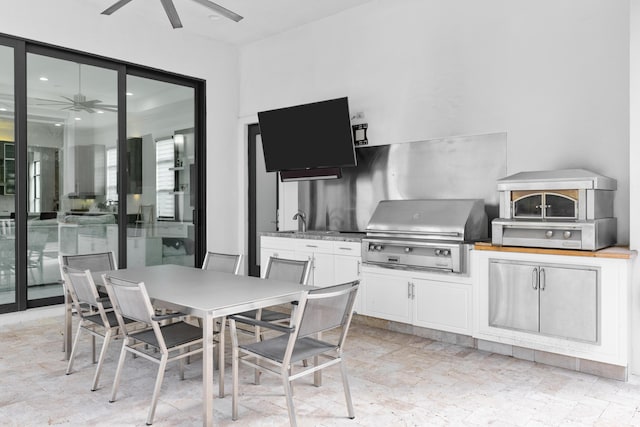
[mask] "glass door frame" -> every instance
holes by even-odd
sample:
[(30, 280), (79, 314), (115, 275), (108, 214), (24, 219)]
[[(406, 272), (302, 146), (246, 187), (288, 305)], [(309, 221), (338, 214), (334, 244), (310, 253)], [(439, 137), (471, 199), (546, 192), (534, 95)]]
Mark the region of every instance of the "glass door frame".
[(27, 221), (28, 203), (27, 184), (28, 176), (27, 153), (27, 52), (114, 70), (118, 72), (118, 131), (118, 199), (123, 202), (118, 203), (118, 264), (120, 268), (127, 268), (127, 213), (126, 199), (128, 174), (127, 167), (127, 117), (126, 84), (127, 74), (158, 80), (194, 88), (194, 101), (195, 121), (194, 125), (195, 155), (195, 199), (196, 207), (194, 212), (195, 242), (195, 266), (200, 268), (206, 249), (206, 81), (92, 54), (23, 39), (0, 33), (0, 45), (14, 48), (14, 131), (16, 174), (15, 201), (15, 281), (16, 298), (14, 303), (0, 305), (0, 313), (22, 311), (31, 308), (64, 303), (63, 295), (29, 301), (27, 294)]

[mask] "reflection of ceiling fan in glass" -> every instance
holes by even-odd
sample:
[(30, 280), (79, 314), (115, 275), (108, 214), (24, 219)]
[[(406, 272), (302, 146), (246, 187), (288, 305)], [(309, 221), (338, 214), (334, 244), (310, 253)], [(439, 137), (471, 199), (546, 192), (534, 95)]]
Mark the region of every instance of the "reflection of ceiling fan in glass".
[[(192, 0), (233, 21), (238, 22), (243, 19), (243, 17), (219, 5), (208, 0)], [(173, 0), (160, 0), (165, 11), (174, 29), (183, 27), (174, 5)], [(133, 0), (119, 0), (111, 6), (103, 11), (102, 14), (106, 15), (110, 15)]]
[(82, 83), (81, 64), (78, 64), (78, 93), (71, 97), (61, 96), (62, 100), (55, 100), (39, 98), (34, 99), (38, 102), (34, 105), (43, 106), (47, 106), (60, 107), (60, 110), (81, 111), (92, 113), (107, 111), (112, 112), (117, 112), (117, 105), (107, 104), (103, 104), (101, 100), (88, 100), (86, 96), (82, 92)]

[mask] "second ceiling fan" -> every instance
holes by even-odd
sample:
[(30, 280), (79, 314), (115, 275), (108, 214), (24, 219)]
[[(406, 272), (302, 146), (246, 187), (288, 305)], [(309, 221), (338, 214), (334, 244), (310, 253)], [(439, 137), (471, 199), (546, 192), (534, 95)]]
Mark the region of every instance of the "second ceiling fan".
[[(243, 19), (243, 17), (219, 5), (208, 0), (191, 0), (206, 7), (223, 16), (236, 22), (238, 22)], [(160, 0), (165, 11), (174, 29), (183, 27), (175, 7), (173, 0)], [(104, 10), (101, 14), (110, 15), (133, 0), (119, 0), (111, 6)]]

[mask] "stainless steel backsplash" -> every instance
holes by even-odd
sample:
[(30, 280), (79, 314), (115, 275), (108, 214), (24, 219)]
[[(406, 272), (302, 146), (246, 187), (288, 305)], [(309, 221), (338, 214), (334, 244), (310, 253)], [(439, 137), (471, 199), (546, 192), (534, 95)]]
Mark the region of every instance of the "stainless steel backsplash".
[(506, 133), (488, 134), (445, 138), (414, 142), (356, 148), (357, 167), (343, 169), (342, 179), (300, 182), (298, 188), (299, 208), (307, 213), (307, 222), (309, 230), (364, 231), (368, 221), (380, 200), (395, 199), (463, 198), (467, 199), (476, 198), (484, 199), (489, 221), (498, 216), (499, 202), (496, 181), (506, 175)]

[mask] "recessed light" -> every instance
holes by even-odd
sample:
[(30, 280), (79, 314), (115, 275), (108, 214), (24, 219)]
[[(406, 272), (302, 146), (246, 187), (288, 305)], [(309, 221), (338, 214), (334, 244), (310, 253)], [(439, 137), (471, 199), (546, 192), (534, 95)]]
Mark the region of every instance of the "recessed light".
[(55, 123), (54, 126), (59, 127), (63, 126), (62, 125), (61, 123)]
[(133, 96), (133, 93), (131, 92), (126, 92), (126, 95), (129, 96)]
[(216, 21), (221, 19), (220, 15), (212, 14), (207, 17), (211, 20)]
[(101, 110), (99, 110), (95, 111), (99, 114), (103, 114), (105, 112)]
[(74, 120), (79, 121), (83, 119), (79, 117), (74, 117)]
[(42, 76), (38, 79), (41, 81), (47, 81), (49, 80), (46, 76)]
[(7, 111), (7, 108), (1, 107), (0, 106), (0, 111)]

